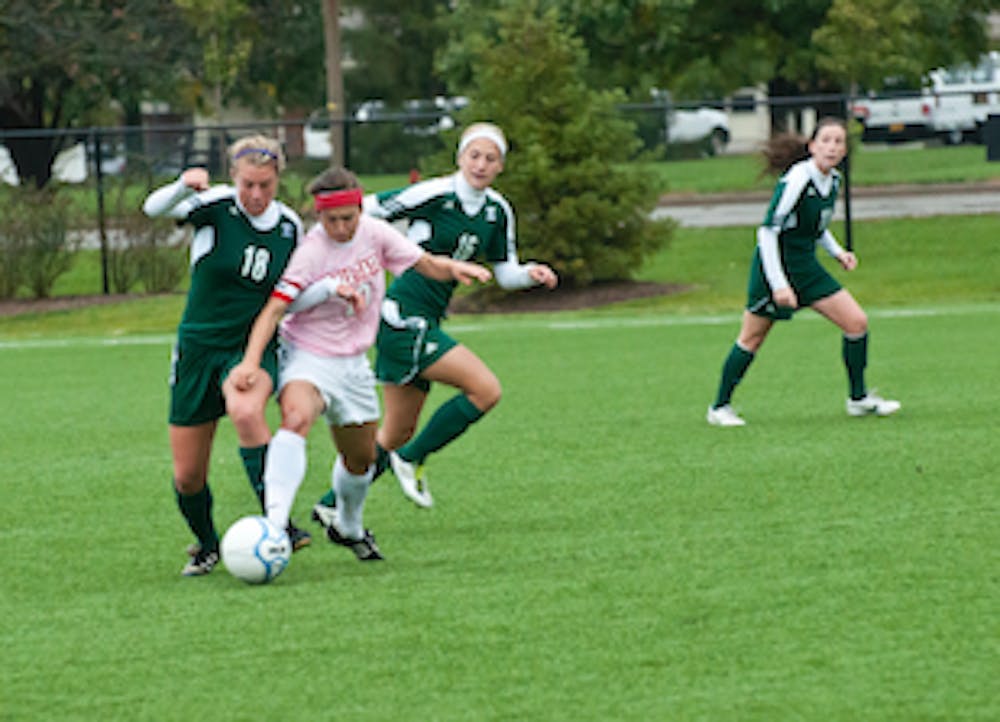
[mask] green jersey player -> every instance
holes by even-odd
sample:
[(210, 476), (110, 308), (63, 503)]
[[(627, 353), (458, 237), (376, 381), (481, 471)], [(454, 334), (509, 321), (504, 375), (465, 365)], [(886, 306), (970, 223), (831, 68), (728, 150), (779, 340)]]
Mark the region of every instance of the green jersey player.
[[(428, 278), (411, 269), (395, 279), (385, 295), (376, 342), (376, 375), (383, 387), (384, 417), (377, 435), (376, 477), (390, 465), (407, 497), (423, 508), (433, 504), (422, 466), (426, 457), (454, 440), (500, 401), (501, 385), (489, 367), (473, 352), (446, 334), (440, 327), (456, 283)], [(553, 289), (558, 283), (557, 275), (547, 264), (519, 261), (516, 250), (514, 212), (506, 199), (489, 186), (503, 168), (508, 144), (500, 127), (487, 123), (475, 123), (464, 130), (457, 151), (458, 172), (418, 183), (400, 191), (365, 197), (365, 211), (382, 219), (408, 221), (408, 235), (429, 253), (448, 256), (457, 260), (481, 260), (492, 264), (495, 278), (502, 288), (511, 289), (542, 285)], [(447, 384), (460, 391), (436, 410), (424, 428), (414, 436), (417, 422), (432, 382)], [(330, 494), (314, 507), (314, 518), (327, 526), (333, 499)]]
[(789, 320), (798, 308), (808, 306), (835, 323), (843, 332), (842, 353), (850, 387), (845, 409), (850, 416), (889, 415), (899, 410), (901, 403), (867, 392), (864, 373), (867, 364), (868, 318), (851, 294), (826, 271), (816, 257), (816, 245), (822, 246), (848, 272), (857, 266), (856, 254), (841, 247), (828, 229), (841, 179), (836, 167), (846, 155), (846, 126), (837, 118), (822, 118), (808, 141), (797, 136), (780, 136), (772, 141), (768, 154), (773, 168), (784, 169), (760, 229), (750, 272), (747, 304), (740, 333), (724, 364), (716, 399), (706, 414), (709, 424), (720, 426), (742, 426), (746, 422), (733, 410), (729, 400), (776, 320)]
[[(233, 185), (209, 187), (209, 175), (204, 168), (187, 168), (177, 181), (154, 191), (144, 203), (144, 211), (150, 216), (170, 216), (195, 228), (191, 248), (191, 280), (186, 306), (180, 323), (171, 366), (169, 427), (175, 492), (180, 510), (198, 541), (189, 548), (190, 559), (182, 572), (187, 577), (208, 574), (218, 561), (218, 536), (212, 519), (212, 496), (207, 480), (211, 447), (219, 418), (228, 414), (237, 431), (244, 468), (262, 504), (264, 457), (271, 434), (264, 415), (265, 404), (275, 384), (277, 365), (273, 342), (262, 365), (269, 371), (268, 381), (250, 389), (239, 389), (228, 379), (229, 371), (240, 361), (251, 324), (268, 299), (300, 237), (303, 229), (298, 214), (274, 199), (284, 159), (279, 143), (259, 135), (239, 140), (228, 149)], [(309, 536), (292, 526), (289, 531), (297, 548), (309, 543)]]

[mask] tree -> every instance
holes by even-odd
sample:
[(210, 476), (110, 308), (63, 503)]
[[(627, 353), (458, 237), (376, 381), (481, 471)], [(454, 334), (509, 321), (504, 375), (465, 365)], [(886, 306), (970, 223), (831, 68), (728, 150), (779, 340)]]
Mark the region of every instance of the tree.
[(834, 0), (823, 24), (812, 35), (818, 70), (836, 79), (845, 88), (857, 83), (869, 88), (880, 88), (887, 78), (899, 78), (918, 83), (929, 68), (947, 65), (973, 58), (988, 49), (984, 19), (990, 7), (1000, 4), (988, 1), (927, 3), (916, 0)]
[(632, 125), (615, 113), (622, 96), (620, 92), (592, 90), (586, 80), (589, 60), (580, 40), (571, 34), (553, 9), (545, 10), (539, 0), (515, 0), (494, 16), (498, 36), (483, 40), (471, 62), (472, 103), (463, 113), (464, 119), (490, 119), (500, 124), (510, 136), (511, 158), (497, 184), (517, 209), (519, 246), (525, 258), (545, 258), (569, 284), (586, 285), (595, 281), (628, 278), (644, 259), (668, 241), (670, 224), (649, 221), (649, 213), (657, 201), (656, 184), (637, 165), (624, 164), (639, 147)]
[(359, 25), (343, 26), (343, 40), (345, 51), (356, 64), (352, 69), (345, 68), (344, 81), (347, 98), (356, 102), (372, 97), (395, 103), (411, 98), (429, 98), (446, 93), (446, 87), (440, 76), (434, 72), (434, 54), (447, 40), (447, 30), (440, 20), (448, 14), (450, 3), (445, 0), (411, 0), (403, 4), (395, 0), (343, 0), (344, 9), (358, 11), (363, 19)]
[[(162, 97), (170, 97), (178, 66), (187, 59), (180, 17), (173, 5), (152, 0), (50, 0), (42, 4), (29, 0), (6, 0), (0, 19), (0, 131), (64, 130), (109, 122), (112, 99), (121, 100), (122, 106), (135, 105), (145, 92), (162, 93)], [(5, 137), (5, 141), (20, 175), (41, 188), (50, 178), (52, 161), (61, 149), (75, 140), (70, 132), (64, 135)]]

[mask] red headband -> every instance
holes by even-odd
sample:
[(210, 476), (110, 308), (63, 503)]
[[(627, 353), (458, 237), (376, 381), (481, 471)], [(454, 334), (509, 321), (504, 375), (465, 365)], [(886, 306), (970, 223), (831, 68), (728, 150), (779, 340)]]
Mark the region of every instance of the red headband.
[(345, 190), (319, 192), (314, 195), (314, 206), (316, 211), (338, 207), (355, 205), (362, 206), (363, 192), (361, 188), (353, 188)]

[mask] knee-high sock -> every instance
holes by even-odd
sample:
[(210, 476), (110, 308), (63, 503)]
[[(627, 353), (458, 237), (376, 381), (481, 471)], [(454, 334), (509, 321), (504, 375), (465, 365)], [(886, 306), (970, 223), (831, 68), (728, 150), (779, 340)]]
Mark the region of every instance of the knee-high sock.
[(334, 465), (332, 480), (333, 486), (337, 501), (337, 525), (341, 533), (345, 536), (352, 539), (359, 539), (364, 536), (363, 517), (363, 507), (372, 479), (374, 465), (368, 467), (365, 473), (359, 475), (350, 473), (344, 464), (342, 457), (338, 455)]
[(179, 509), (203, 549), (208, 550), (218, 550), (219, 541), (213, 521), (212, 514), (212, 506), (213, 502), (210, 487), (206, 484), (204, 488), (195, 494), (187, 495), (183, 494), (175, 488), (175, 493)]
[(287, 429), (279, 429), (269, 444), (264, 474), (266, 513), (267, 518), (280, 529), (285, 529), (288, 524), (291, 508), (298, 489), (305, 475), (307, 463), (305, 438)]
[(263, 445), (256, 447), (240, 447), (239, 452), (250, 484), (259, 501), (262, 513), (265, 509), (264, 494), (264, 476), (265, 461), (268, 445)]
[(717, 408), (729, 404), (735, 389), (742, 379), (746, 371), (755, 358), (755, 354), (745, 349), (735, 342), (724, 363), (716, 398), (713, 407)]
[(842, 354), (848, 377), (850, 398), (855, 400), (863, 398), (867, 393), (865, 381), (865, 369), (867, 364), (868, 348), (868, 336), (867, 332), (859, 336), (853, 336), (843, 335)]
[[(376, 456), (371, 483), (373, 483), (387, 468), (389, 464), (389, 456), (387, 451), (380, 445), (376, 441)], [(332, 488), (321, 497), (318, 503), (328, 507), (332, 507), (336, 505), (336, 491)]]
[(439, 450), (466, 431), (468, 427), (484, 415), (464, 394), (458, 394), (440, 406), (422, 431), (412, 440), (397, 451), (404, 460), (421, 464), (428, 454)]

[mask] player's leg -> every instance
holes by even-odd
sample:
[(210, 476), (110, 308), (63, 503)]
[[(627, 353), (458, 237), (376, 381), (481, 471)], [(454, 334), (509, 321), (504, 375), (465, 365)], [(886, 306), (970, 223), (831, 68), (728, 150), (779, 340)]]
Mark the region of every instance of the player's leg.
[(849, 391), (846, 407), (848, 414), (855, 416), (874, 414), (882, 416), (897, 412), (902, 405), (897, 401), (882, 398), (877, 395), (868, 393), (865, 378), (865, 370), (867, 365), (869, 337), (867, 315), (850, 293), (845, 289), (841, 289), (836, 292), (814, 302), (812, 306), (816, 311), (836, 324), (843, 331), (842, 357), (848, 377)]
[[(431, 382), (444, 383), (461, 391), (440, 406), (417, 435), (390, 455), (393, 470), (406, 491), (407, 485), (415, 485), (419, 491), (422, 486), (426, 493), (426, 481), (420, 469), (428, 455), (443, 448), (460, 436), (499, 402), (502, 393), (499, 380), (480, 358), (465, 346), (456, 345), (421, 372), (421, 377)], [(428, 492), (423, 495), (428, 503), (421, 505), (430, 506), (430, 497)], [(411, 496), (419, 504), (420, 500)]]
[(332, 482), (337, 501), (334, 522), (327, 527), (328, 538), (334, 542), (350, 548), (361, 561), (375, 561), (383, 558), (372, 533), (363, 526), (363, 508), (374, 470), (376, 421), (355, 425), (331, 426), (331, 433), (339, 453), (336, 459), (332, 476)]
[(217, 422), (213, 421), (193, 426), (169, 425), (169, 436), (173, 461), (173, 473), (175, 494), (179, 510), (198, 541), (190, 550), (192, 558), (181, 572), (186, 576), (199, 576), (209, 573), (218, 561), (219, 538), (213, 522), (211, 492), (207, 479), (211, 449)]
[(740, 332), (736, 341), (728, 353), (723, 365), (716, 397), (707, 414), (707, 419), (710, 424), (721, 426), (741, 426), (746, 423), (732, 408), (730, 404), (733, 393), (755, 358), (756, 353), (762, 345), (774, 323), (773, 319), (744, 310)]
[(249, 389), (241, 390), (227, 377), (222, 386), (226, 412), (235, 427), (239, 441), (239, 452), (248, 479), (264, 511), (264, 486), (263, 477), (267, 447), (272, 435), (265, 416), (265, 407), (273, 389), (273, 382), (269, 374), (261, 374), (256, 384)]
[(288, 527), (291, 507), (306, 472), (307, 461), (306, 448), (306, 438), (312, 425), (325, 408), (325, 402), (315, 385), (307, 381), (296, 379), (287, 382), (282, 388), (279, 398), (282, 418), (281, 426), (269, 443), (263, 477), (265, 489), (265, 512), (268, 519), (280, 529)]
[[(385, 382), (382, 386), (382, 392), (384, 411), (382, 422), (376, 433), (375, 444), (375, 458), (373, 466), (372, 483), (390, 466), (390, 452), (403, 444), (413, 436), (422, 409), (428, 394), (429, 386), (427, 382), (417, 379), (415, 383), (400, 385)], [(313, 509), (312, 518), (325, 527), (329, 527), (330, 520), (334, 518), (336, 502), (336, 492), (331, 488), (317, 503)]]

